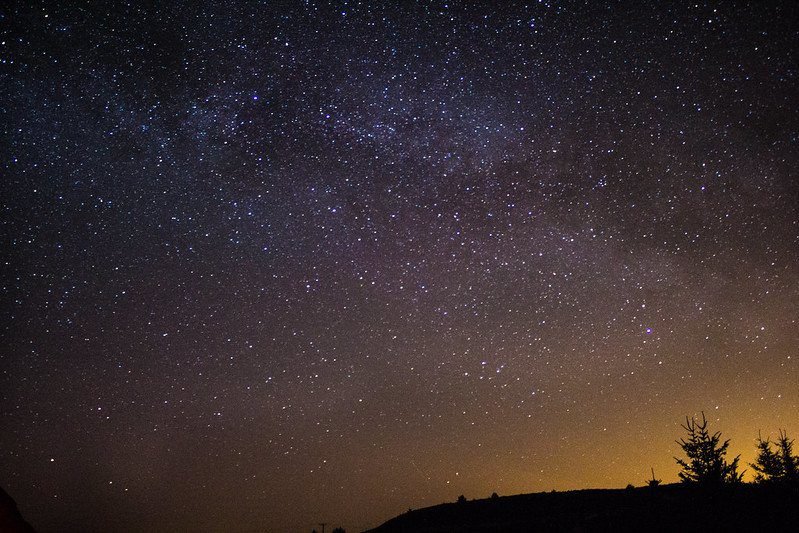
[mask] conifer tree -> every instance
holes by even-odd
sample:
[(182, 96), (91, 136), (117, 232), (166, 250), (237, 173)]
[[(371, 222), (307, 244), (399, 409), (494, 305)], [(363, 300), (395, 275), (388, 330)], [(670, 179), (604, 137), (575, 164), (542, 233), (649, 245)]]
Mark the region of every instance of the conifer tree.
[(683, 483), (707, 486), (720, 486), (720, 485), (740, 482), (743, 474), (738, 472), (739, 455), (730, 463), (726, 462), (725, 458), (729, 445), (729, 439), (720, 444), (721, 433), (717, 432), (711, 435), (707, 428), (708, 424), (703, 411), (701, 423), (692, 417), (690, 421), (686, 416), (686, 424), (682, 426), (688, 433), (688, 438), (677, 441), (687, 456), (687, 460), (674, 458), (683, 470), (678, 474)]
[(778, 453), (782, 468), (783, 478), (785, 482), (795, 484), (799, 483), (799, 457), (793, 455), (793, 440), (787, 438), (787, 431), (781, 431), (777, 444), (779, 450)]
[(775, 480), (780, 478), (782, 473), (782, 462), (778, 454), (771, 449), (771, 443), (768, 437), (765, 442), (759, 434), (757, 445), (758, 452), (755, 463), (749, 463), (755, 472), (755, 482), (762, 483)]
[(755, 482), (799, 483), (799, 457), (793, 455), (793, 440), (787, 438), (787, 432), (780, 430), (780, 435), (775, 443), (776, 451), (772, 450), (770, 440), (763, 441), (759, 436), (757, 445), (758, 451), (756, 462), (751, 464), (756, 473)]

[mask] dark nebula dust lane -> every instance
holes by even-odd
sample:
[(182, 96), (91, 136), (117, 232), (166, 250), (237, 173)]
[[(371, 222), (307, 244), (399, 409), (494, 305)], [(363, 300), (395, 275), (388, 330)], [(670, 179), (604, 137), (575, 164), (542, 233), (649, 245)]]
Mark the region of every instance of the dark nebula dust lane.
[(684, 417), (703, 411), (745, 463), (754, 460), (757, 434), (799, 433), (799, 108), (797, 6), (792, 2), (501, 2), (232, 2), (175, 2), (162, 5), (13, 3), (0, 8), (0, 155), (3, 249), (0, 368), (0, 483), (34, 527), (43, 531), (307, 531), (324, 521), (358, 532), (406, 510), (467, 497), (644, 483), (652, 468), (665, 483), (677, 481), (677, 443)]

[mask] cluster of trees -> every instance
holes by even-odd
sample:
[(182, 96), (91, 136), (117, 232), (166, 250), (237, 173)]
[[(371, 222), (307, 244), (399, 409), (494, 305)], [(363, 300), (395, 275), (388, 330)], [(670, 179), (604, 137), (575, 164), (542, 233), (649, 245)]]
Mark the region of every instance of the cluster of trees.
[[(701, 421), (686, 418), (686, 424), (682, 426), (688, 433), (687, 437), (677, 441), (686, 455), (685, 459), (675, 458), (681, 469), (679, 477), (683, 483), (707, 486), (715, 486), (738, 483), (742, 480), (743, 472), (739, 472), (739, 455), (728, 463), (726, 457), (729, 445), (729, 439), (722, 442), (720, 432), (710, 433), (704, 412)], [(750, 464), (755, 472), (755, 482), (763, 483), (799, 485), (799, 457), (793, 454), (793, 440), (787, 438), (787, 432), (781, 430), (775, 443), (768, 438), (764, 440), (759, 435), (757, 444), (758, 452), (755, 462)]]
[(781, 430), (775, 443), (776, 451), (771, 449), (771, 443), (768, 438), (764, 441), (759, 434), (757, 444), (758, 452), (757, 461), (751, 465), (755, 472), (755, 482), (768, 482), (772, 481), (792, 483), (799, 483), (799, 457), (793, 455), (793, 440), (789, 440), (786, 432)]

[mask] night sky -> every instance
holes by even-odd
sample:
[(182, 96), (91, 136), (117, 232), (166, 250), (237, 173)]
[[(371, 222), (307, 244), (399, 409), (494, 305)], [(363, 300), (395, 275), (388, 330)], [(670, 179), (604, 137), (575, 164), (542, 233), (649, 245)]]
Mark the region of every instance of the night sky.
[(23, 1), (0, 8), (0, 154), (2, 177), (2, 342), (0, 356), (0, 481), (33, 526), (45, 531), (309, 531), (323, 521), (357, 532), (407, 510), (448, 501), (557, 489), (642, 485), (653, 469), (664, 482), (675, 482), (683, 418), (704, 411), (744, 463), (754, 460), (757, 433), (799, 435), (799, 7), (796, 2), (537, 1), (526, 4), (453, 2), (165, 2), (158, 8), (105, 3), (44, 6)]

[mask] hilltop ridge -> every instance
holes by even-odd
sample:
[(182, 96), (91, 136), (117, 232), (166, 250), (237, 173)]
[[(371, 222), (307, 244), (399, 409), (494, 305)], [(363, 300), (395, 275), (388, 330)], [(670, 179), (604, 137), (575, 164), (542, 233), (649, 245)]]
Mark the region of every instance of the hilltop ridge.
[(713, 491), (677, 484), (653, 488), (596, 489), (524, 494), (443, 504), (404, 513), (365, 533), (392, 533), (407, 532), (430, 533), (457, 532), (503, 532), (560, 531), (567, 532), (610, 531), (796, 531), (799, 526), (799, 492), (792, 489), (744, 484)]

